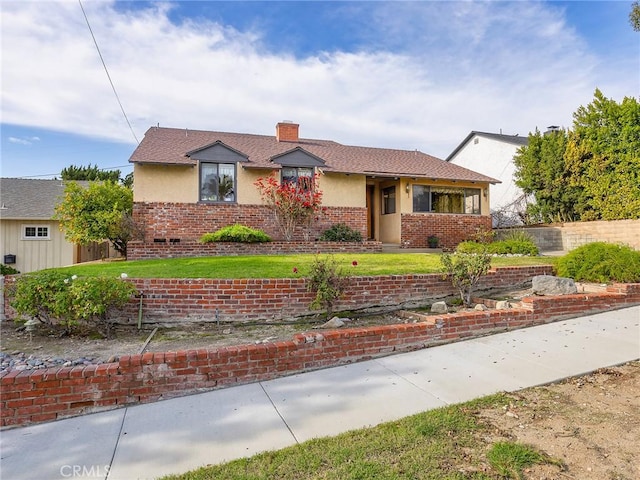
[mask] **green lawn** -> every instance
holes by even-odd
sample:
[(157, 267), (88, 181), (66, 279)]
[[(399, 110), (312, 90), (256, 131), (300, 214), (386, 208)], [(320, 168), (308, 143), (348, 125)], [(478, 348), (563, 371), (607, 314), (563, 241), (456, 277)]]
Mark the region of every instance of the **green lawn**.
[[(132, 278), (286, 278), (306, 275), (316, 255), (265, 255), (263, 256), (236, 256), (162, 259), (130, 261), (110, 261), (73, 265), (64, 269), (71, 275), (96, 276), (100, 275), (115, 276), (125, 273)], [(430, 273), (440, 272), (440, 255), (419, 253), (403, 254), (336, 254), (332, 256), (347, 274), (364, 276), (395, 274)], [(492, 259), (492, 266), (507, 266), (553, 264), (553, 259), (548, 257), (515, 257), (505, 258), (501, 257)]]
[[(484, 408), (500, 408), (511, 401), (503, 393), (470, 402), (429, 411), (377, 426), (353, 431), (333, 437), (311, 440), (298, 445), (215, 466), (206, 467), (183, 474), (164, 477), (165, 480), (269, 480), (273, 479), (284, 480), (407, 479), (492, 480), (518, 478), (523, 468), (536, 463), (560, 463), (530, 448), (508, 442), (487, 443), (486, 439), (496, 434), (492, 428), (480, 419), (478, 412)], [(524, 449), (527, 454), (526, 462), (517, 458)], [(488, 450), (495, 457), (497, 461), (487, 454)]]

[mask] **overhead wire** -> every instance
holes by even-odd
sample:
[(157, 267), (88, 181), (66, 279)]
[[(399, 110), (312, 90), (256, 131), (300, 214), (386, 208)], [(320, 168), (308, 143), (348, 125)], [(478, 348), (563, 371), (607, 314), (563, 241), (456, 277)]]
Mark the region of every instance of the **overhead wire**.
[(81, 0), (78, 0), (81, 9), (87, 25), (100, 59), (104, 68), (106, 74), (116, 99), (120, 107), (121, 111), (132, 134), (137, 144), (140, 143), (134, 131), (126, 113), (111, 77), (98, 44), (83, 6)]

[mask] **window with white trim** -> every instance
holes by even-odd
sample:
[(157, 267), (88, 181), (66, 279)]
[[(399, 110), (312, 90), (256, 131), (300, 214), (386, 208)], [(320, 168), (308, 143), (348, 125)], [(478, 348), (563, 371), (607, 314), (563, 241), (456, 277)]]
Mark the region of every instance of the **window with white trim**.
[(25, 240), (50, 240), (50, 230), (49, 226), (33, 225), (23, 225), (22, 232), (22, 238)]

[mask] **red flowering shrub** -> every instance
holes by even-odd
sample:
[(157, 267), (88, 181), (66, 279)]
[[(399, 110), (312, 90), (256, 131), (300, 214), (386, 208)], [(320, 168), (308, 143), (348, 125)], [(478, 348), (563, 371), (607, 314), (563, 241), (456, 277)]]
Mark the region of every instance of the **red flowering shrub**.
[(253, 183), (258, 189), (264, 203), (273, 210), (277, 224), (285, 240), (291, 241), (297, 226), (307, 227), (304, 235), (308, 235), (316, 213), (320, 211), (322, 192), (316, 188), (317, 180), (317, 175), (305, 182), (295, 183), (291, 182), (279, 183), (275, 173), (266, 178), (260, 178)]

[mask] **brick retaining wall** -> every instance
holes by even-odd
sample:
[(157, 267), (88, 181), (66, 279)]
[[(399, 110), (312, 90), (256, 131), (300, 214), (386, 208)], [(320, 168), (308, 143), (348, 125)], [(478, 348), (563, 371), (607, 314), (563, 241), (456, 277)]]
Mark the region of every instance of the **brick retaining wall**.
[(128, 244), (128, 260), (163, 258), (254, 255), (339, 253), (378, 253), (382, 251), (382, 243), (373, 241), (359, 242), (276, 242), (255, 243), (216, 242), (204, 244), (194, 240), (180, 240), (169, 238), (163, 238), (155, 242), (150, 242), (133, 241)]
[[(250, 279), (188, 279), (153, 278), (129, 279), (143, 295), (143, 323), (175, 324), (193, 322), (236, 321), (252, 321), (295, 318), (309, 314), (309, 305), (315, 296), (306, 289), (305, 278)], [(344, 296), (335, 304), (334, 311), (379, 310), (423, 305), (438, 299), (458, 295), (457, 290), (441, 274), (415, 274), (411, 275), (357, 276), (350, 277)], [(502, 267), (493, 269), (483, 277), (478, 285), (479, 290), (507, 288), (525, 284), (535, 275), (552, 274), (552, 265), (522, 267)], [(140, 298), (133, 298), (122, 311), (113, 314), (112, 318), (122, 324), (137, 324)], [(7, 318), (14, 318), (15, 314), (5, 295), (5, 312)], [(6, 276), (6, 282), (9, 287), (15, 280), (15, 276)]]
[(69, 367), (5, 373), (1, 378), (0, 426), (4, 427), (49, 421), (82, 414), (107, 410), (235, 385), (265, 380), (316, 369), (370, 359), (388, 354), (413, 350), (475, 336), (534, 325), (583, 314), (640, 304), (640, 284), (610, 286), (606, 292), (555, 297), (533, 297), (522, 300), (522, 307), (499, 311), (469, 312), (427, 317), (412, 313), (420, 321), (413, 323), (314, 332), (294, 335), (293, 340), (257, 345), (242, 345), (209, 350), (195, 350), (122, 356), (118, 362), (80, 367)]

